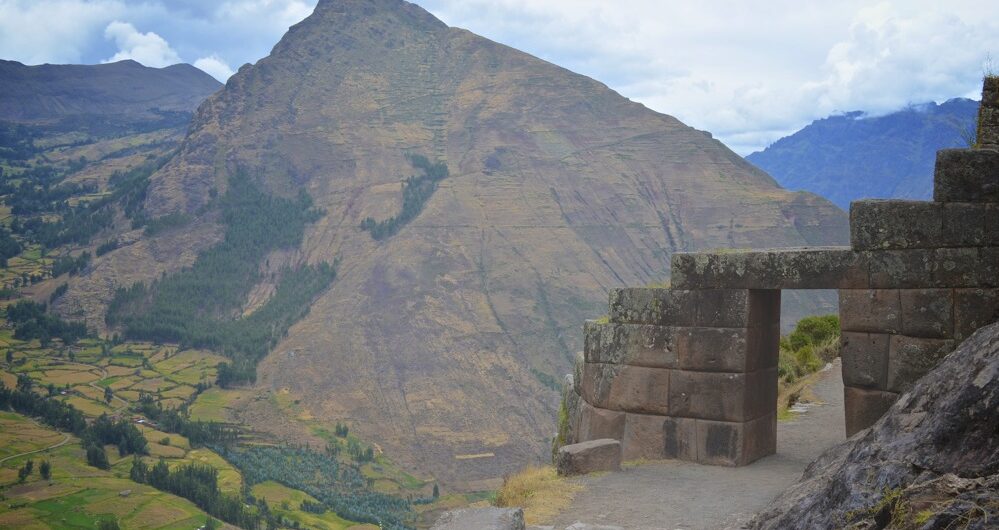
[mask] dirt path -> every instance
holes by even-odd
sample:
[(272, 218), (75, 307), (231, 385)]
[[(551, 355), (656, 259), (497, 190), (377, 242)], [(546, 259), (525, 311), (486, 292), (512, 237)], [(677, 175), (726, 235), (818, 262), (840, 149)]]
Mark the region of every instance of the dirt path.
[(845, 439), (843, 403), (843, 388), (839, 359), (818, 378), (813, 388), (814, 395), (824, 404), (813, 405), (792, 420), (778, 423), (778, 453), (743, 468), (726, 468), (675, 461), (658, 462), (627, 468), (620, 472), (579, 479), (586, 489), (577, 495), (570, 507), (554, 521), (554, 529), (562, 529), (576, 522), (623, 527), (627, 530), (657, 530), (737, 528), (787, 487), (798, 479), (806, 466), (827, 448)]
[(31, 451), (25, 452), (18, 454), (8, 456), (0, 459), (0, 464), (7, 461), (24, 456), (48, 451), (62, 446), (69, 442), (72, 436), (65, 434), (63, 440), (57, 443), (47, 447)]

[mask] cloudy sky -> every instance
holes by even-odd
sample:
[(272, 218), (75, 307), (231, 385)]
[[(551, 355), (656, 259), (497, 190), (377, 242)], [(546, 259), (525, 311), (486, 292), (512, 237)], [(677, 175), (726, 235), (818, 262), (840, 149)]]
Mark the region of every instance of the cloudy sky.
[[(864, 110), (874, 114), (889, 112), (911, 103), (946, 100), (955, 97), (976, 97), (988, 53), (999, 54), (999, 6), (992, 0), (931, 0), (857, 1), (770, 0), (759, 2), (716, 0), (416, 0), (450, 25), (462, 27), (605, 82), (622, 94), (714, 134), (741, 154), (748, 154), (816, 119), (839, 111)], [(289, 26), (310, 14), (316, 0), (0, 0), (0, 57), (28, 63), (97, 63), (130, 58), (152, 67), (189, 61), (223, 81), (239, 66), (265, 56)]]

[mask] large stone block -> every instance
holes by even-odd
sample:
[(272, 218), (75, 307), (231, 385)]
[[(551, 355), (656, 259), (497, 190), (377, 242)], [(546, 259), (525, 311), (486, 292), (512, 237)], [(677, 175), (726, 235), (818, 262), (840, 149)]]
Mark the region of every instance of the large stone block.
[(615, 410), (666, 415), (669, 411), (668, 400), (669, 395), (670, 371), (666, 369), (599, 363), (586, 363), (584, 369), (583, 396), (591, 404), (597, 407)]
[(674, 370), (670, 381), (669, 416), (713, 420), (742, 422), (757, 418), (774, 411), (776, 406), (777, 382), (777, 372), (775, 368), (748, 373), (717, 373)]
[(870, 287), (874, 289), (920, 288), (935, 286), (931, 282), (934, 266), (934, 249), (908, 249), (906, 250), (893, 250), (863, 251), (869, 270)]
[(905, 336), (932, 338), (950, 338), (953, 333), (954, 322), (953, 315), (953, 289), (905, 289), (899, 291), (901, 311), (901, 331)]
[(991, 204), (969, 203), (942, 203), (943, 217), (942, 236), (941, 247), (973, 247), (986, 245), (989, 238), (987, 234), (987, 214), (995, 205)]
[(935, 248), (941, 246), (943, 230), (943, 209), (940, 203), (904, 200), (862, 200), (852, 202), (850, 209), (851, 244), (855, 250), (922, 248)]
[(999, 202), (999, 151), (988, 149), (946, 149), (938, 152), (936, 162), (934, 181), (934, 200), (938, 202)]
[(692, 291), (696, 297), (696, 326), (720, 328), (748, 328), (771, 325), (780, 321), (780, 290), (714, 289)]
[(664, 423), (665, 458), (689, 461), (697, 461), (697, 420), (692, 418), (667, 417)]
[(845, 331), (869, 332), (878, 333), (899, 333), (901, 329), (901, 306), (899, 290), (851, 290), (839, 290), (839, 310), (841, 322), (841, 328)]
[(745, 372), (749, 364), (756, 365), (756, 360), (750, 358), (755, 352), (750, 352), (749, 337), (749, 328), (710, 328), (696, 327), (694, 328), (677, 328), (675, 335), (679, 367), (684, 370), (728, 372)]
[(697, 458), (698, 463), (713, 465), (738, 466), (746, 465), (758, 459), (776, 452), (776, 412), (749, 422), (726, 422), (702, 420), (696, 420)]
[(585, 359), (583, 352), (577, 352), (574, 361), (573, 372), (572, 376), (573, 380), (574, 389), (576, 393), (582, 395), (582, 382), (584, 377)]
[(599, 323), (589, 320), (584, 326), (584, 350), (586, 361), (593, 363), (626, 364), (636, 366), (671, 368), (677, 366), (677, 353), (674, 343), (674, 328), (665, 326), (637, 324)]
[(679, 368), (684, 370), (720, 372), (750, 372), (776, 366), (779, 347), (780, 331), (778, 323), (765, 327), (743, 328), (712, 328), (706, 327), (684, 328), (676, 328), (674, 335)]
[(898, 394), (884, 391), (859, 388), (847, 386), (844, 390), (846, 436), (850, 437), (860, 431), (869, 427), (878, 421), (898, 398)]
[(967, 338), (978, 329), (999, 320), (999, 289), (977, 288), (979, 289), (954, 289), (954, 329), (953, 338), (959, 341)]
[(999, 246), (999, 204), (986, 204), (985, 219), (985, 239), (984, 244), (988, 246)]
[(792, 248), (744, 251), (738, 250), (721, 253), (675, 253), (672, 258), (671, 281), (674, 288), (683, 289), (843, 289), (868, 287), (868, 273), (864, 255), (846, 247), (817, 247), (813, 248)]
[(562, 446), (558, 451), (555, 464), (557, 472), (560, 476), (567, 476), (580, 475), (604, 471), (616, 471), (620, 470), (622, 455), (622, 448), (620, 440), (602, 439)]
[(989, 285), (993, 279), (987, 276), (992, 271), (986, 266), (979, 248), (941, 248), (934, 250), (934, 259), (932, 281), (931, 286), (940, 287), (972, 287)]
[(623, 438), (625, 422), (625, 413), (621, 412), (598, 408), (591, 405), (584, 400), (581, 404), (580, 425), (577, 440), (580, 442), (607, 438), (619, 440)]
[(892, 392), (901, 393), (908, 391), (915, 382), (931, 370), (949, 353), (956, 347), (955, 341), (951, 340), (916, 338), (899, 335), (894, 335), (891, 339), (889, 350), (887, 389)]
[(622, 453), (624, 461), (629, 461), (642, 459), (649, 460), (659, 460), (665, 458), (665, 423), (667, 418), (663, 416), (653, 415), (633, 414), (629, 413), (625, 422), (625, 429), (622, 444)]
[(841, 345), (842, 375), (844, 383), (848, 386), (870, 388), (883, 390), (887, 388), (887, 377), (890, 335), (881, 334), (843, 331), (841, 335)]
[(609, 295), (610, 321), (616, 323), (641, 324), (650, 324), (663, 326), (682, 325), (693, 325), (696, 304), (691, 298), (691, 293), (683, 290), (656, 288), (624, 288), (622, 289), (612, 289)]
[(558, 426), (560, 435), (564, 437), (562, 441), (566, 444), (573, 444), (577, 442), (580, 430), (580, 424), (582, 412), (582, 398), (576, 389), (573, 380), (573, 376), (567, 374), (563, 380), (563, 387), (561, 393), (561, 406), (564, 410), (566, 417), (566, 424), (564, 425), (560, 422)]
[(624, 365), (614, 365), (602, 363), (583, 363), (583, 375), (581, 385), (581, 394), (585, 401), (596, 407), (603, 408), (611, 408), (608, 406), (614, 382)]
[(862, 200), (851, 203), (851, 242), (854, 250), (927, 249), (949, 247), (976, 247), (986, 244), (986, 214), (992, 205), (983, 203), (945, 203), (904, 200)]
[(486, 507), (484, 508), (466, 508), (445, 512), (436, 522), (430, 530), (525, 530), (526, 527), (522, 508), (506, 508)]
[(982, 102), (979, 108), (979, 113), (977, 133), (977, 146), (983, 148), (999, 149), (999, 77), (989, 76), (984, 79), (982, 95)]

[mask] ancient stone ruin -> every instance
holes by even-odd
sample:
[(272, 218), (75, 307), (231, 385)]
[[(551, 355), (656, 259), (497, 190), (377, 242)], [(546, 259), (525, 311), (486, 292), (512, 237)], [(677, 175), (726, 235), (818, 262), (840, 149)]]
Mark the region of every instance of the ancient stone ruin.
[(584, 352), (565, 398), (569, 415), (568, 444), (607, 438), (621, 441), (624, 460), (672, 458), (719, 465), (743, 466), (776, 451), (776, 402), (781, 289), (839, 289), (847, 436), (875, 423), (899, 396), (977, 329), (999, 319), (999, 82), (990, 77), (985, 83), (976, 147), (939, 151), (934, 173), (934, 201), (872, 200), (853, 202), (850, 213), (851, 247), (684, 253), (672, 256), (671, 288), (618, 289), (611, 292), (608, 323), (586, 322), (584, 329)]

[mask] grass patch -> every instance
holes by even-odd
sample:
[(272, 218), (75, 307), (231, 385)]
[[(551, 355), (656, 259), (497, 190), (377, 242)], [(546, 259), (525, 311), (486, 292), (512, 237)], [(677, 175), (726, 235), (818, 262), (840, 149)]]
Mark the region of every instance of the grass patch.
[(537, 525), (549, 522), (570, 504), (576, 492), (580, 490), (580, 486), (557, 476), (555, 469), (550, 466), (543, 467), (530, 467), (514, 475), (506, 477), (494, 503), (500, 507), (522, 507), (527, 525)]

